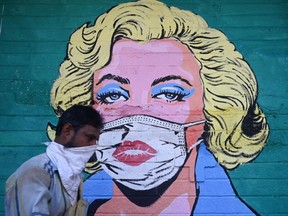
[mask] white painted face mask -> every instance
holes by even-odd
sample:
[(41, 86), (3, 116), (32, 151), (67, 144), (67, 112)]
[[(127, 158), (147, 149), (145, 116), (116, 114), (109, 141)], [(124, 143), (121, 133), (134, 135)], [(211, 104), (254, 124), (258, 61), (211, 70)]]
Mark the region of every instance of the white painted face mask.
[(174, 123), (144, 115), (134, 115), (125, 117), (106, 123), (101, 133), (96, 153), (98, 161), (101, 163), (103, 168), (113, 179), (129, 188), (136, 190), (148, 190), (157, 187), (174, 176), (183, 165), (187, 157), (188, 152), (194, 147), (198, 145), (200, 142), (195, 143), (187, 152), (185, 138), (185, 128), (204, 123), (204, 120), (199, 121), (186, 124), (182, 124)]

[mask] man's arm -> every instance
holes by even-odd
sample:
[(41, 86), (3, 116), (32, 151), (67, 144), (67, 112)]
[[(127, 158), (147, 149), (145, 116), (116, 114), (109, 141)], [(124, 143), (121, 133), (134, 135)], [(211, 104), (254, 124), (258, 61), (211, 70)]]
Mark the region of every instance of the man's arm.
[(48, 204), (51, 198), (49, 190), (51, 179), (49, 174), (45, 170), (40, 167), (31, 167), (18, 175), (12, 185), (9, 185), (9, 181), (7, 182), (6, 189), (6, 216), (13, 216), (24, 215), (31, 216), (29, 215), (38, 216), (43, 216), (50, 215), (49, 205)]

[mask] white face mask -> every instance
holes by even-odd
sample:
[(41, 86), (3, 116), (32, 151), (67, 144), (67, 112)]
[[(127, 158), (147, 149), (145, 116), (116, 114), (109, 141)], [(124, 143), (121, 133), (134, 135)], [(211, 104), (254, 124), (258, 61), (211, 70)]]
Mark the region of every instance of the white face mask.
[(200, 142), (195, 143), (187, 152), (185, 138), (185, 128), (204, 123), (204, 120), (199, 121), (186, 124), (180, 124), (174, 123), (144, 115), (134, 115), (132, 116), (124, 117), (105, 124), (100, 137), (96, 153), (98, 161), (102, 164), (103, 169), (114, 179), (118, 182), (134, 190), (148, 190), (157, 187), (174, 176), (183, 165), (186, 160), (188, 152)]
[(72, 205), (76, 202), (78, 190), (81, 180), (81, 174), (86, 164), (96, 150), (96, 142), (94, 146), (75, 147), (67, 148), (62, 145), (55, 142), (51, 142), (49, 143), (44, 143), (49, 146), (47, 147), (46, 152), (51, 161), (55, 164), (57, 168), (62, 182), (67, 192), (68, 192), (71, 203)]

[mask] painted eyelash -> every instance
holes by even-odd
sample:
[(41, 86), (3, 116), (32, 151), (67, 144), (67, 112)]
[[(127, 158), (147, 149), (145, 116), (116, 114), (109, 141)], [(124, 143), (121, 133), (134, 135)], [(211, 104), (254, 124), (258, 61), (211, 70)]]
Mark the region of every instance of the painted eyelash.
[[(120, 94), (122, 95), (120, 91), (118, 91), (112, 90), (114, 91), (110, 91), (97, 94), (96, 99), (100, 101), (100, 103), (105, 104), (110, 104), (109, 102), (105, 102), (105, 98), (108, 96), (115, 94)], [(126, 98), (124, 95), (122, 96)]]
[(162, 93), (170, 93), (180, 95), (184, 97), (188, 95), (189, 95), (189, 93), (185, 93), (180, 91), (166, 90), (161, 90), (160, 93), (154, 95), (158, 95)]
[(112, 92), (108, 92), (98, 93), (96, 97), (98, 99), (96, 100), (101, 100), (101, 98), (105, 97), (112, 94), (119, 94), (119, 92), (113, 91)]

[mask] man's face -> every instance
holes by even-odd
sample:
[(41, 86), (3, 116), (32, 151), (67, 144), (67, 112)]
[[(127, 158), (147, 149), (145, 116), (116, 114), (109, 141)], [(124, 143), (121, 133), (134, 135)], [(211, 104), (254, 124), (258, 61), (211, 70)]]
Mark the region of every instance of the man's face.
[(79, 147), (96, 145), (97, 140), (98, 141), (100, 133), (100, 129), (98, 129), (90, 125), (85, 125), (76, 131), (72, 128), (70, 133), (68, 142), (67, 142), (66, 146), (73, 147)]

